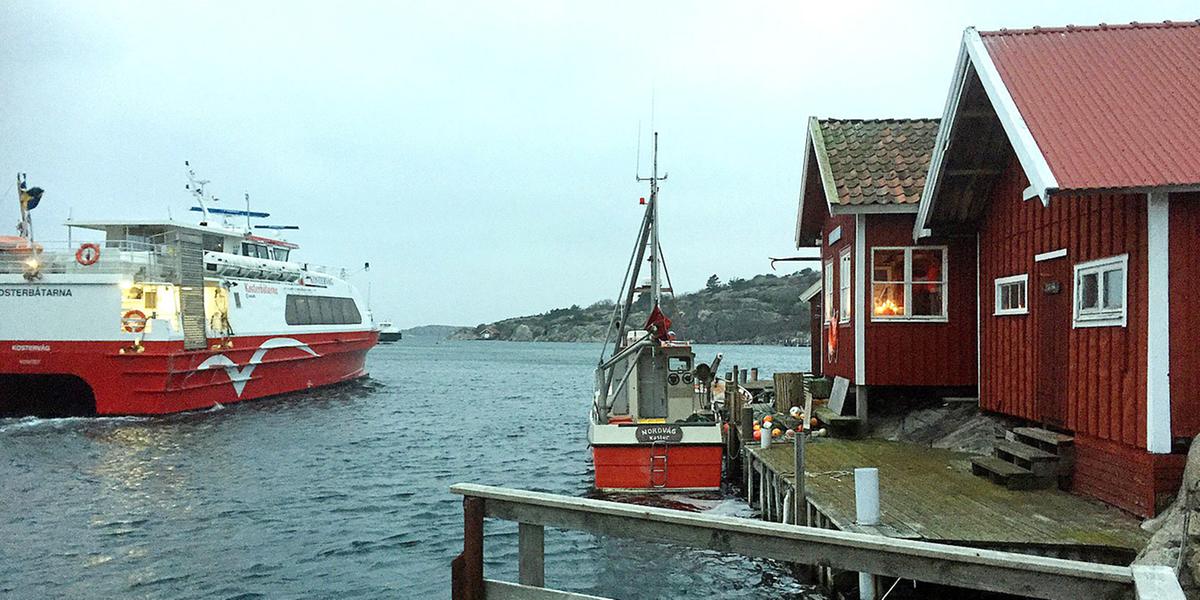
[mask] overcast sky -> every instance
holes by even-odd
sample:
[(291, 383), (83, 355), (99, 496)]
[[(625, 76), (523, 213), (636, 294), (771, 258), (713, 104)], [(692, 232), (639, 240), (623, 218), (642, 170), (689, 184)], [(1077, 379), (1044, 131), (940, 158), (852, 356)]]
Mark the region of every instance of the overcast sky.
[(651, 120), (660, 134), (660, 167), (671, 175), (661, 190), (662, 241), (677, 290), (697, 290), (712, 272), (725, 279), (769, 272), (767, 257), (790, 254), (807, 116), (852, 118), (941, 116), (962, 29), (1196, 19), (1192, 2), (752, 2), (453, 2), (406, 3), (326, 2), (8, 2), (0, 3), (0, 234), (9, 236), (18, 217), (12, 180), (19, 170), (48, 192), (34, 215), (40, 239), (65, 239), (65, 218), (189, 218), (182, 161), (189, 159), (214, 192), (237, 209), (243, 191), (276, 222), (302, 226), (291, 238), (311, 262), (373, 266), (354, 282), (371, 290), (374, 313), (402, 324), (472, 324), (615, 296), (634, 240), (645, 186), (634, 181), (640, 122), (643, 171), (648, 163)]

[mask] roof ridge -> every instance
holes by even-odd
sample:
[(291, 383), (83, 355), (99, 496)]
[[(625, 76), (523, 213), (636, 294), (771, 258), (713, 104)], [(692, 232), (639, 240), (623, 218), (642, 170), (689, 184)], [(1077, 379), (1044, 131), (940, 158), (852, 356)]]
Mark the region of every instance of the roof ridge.
[(817, 121), (821, 123), (839, 122), (840, 123), (901, 123), (924, 122), (935, 122), (940, 120), (940, 117), (921, 117), (907, 118), (903, 117), (889, 118), (847, 118), (825, 117), (816, 117)]
[(1051, 27), (1034, 26), (1030, 28), (1002, 28), (998, 30), (978, 31), (979, 35), (985, 37), (990, 37), (1010, 35), (1027, 35), (1059, 33), (1065, 33), (1119, 30), (1161, 29), (1200, 27), (1200, 19), (1196, 20), (1180, 21), (1167, 20), (1160, 22), (1143, 23), (1139, 22), (1121, 23), (1115, 24), (1101, 23), (1094, 25), (1071, 25)]

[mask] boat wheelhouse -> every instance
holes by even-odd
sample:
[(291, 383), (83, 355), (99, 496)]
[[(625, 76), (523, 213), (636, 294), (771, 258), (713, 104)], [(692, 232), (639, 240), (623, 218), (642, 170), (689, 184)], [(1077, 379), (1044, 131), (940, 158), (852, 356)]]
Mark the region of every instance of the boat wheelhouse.
[[(347, 280), (347, 271), (295, 260), (296, 243), (253, 234), (251, 228), (208, 223), (209, 211), (200, 225), (167, 220), (69, 221), (67, 242), (34, 241), (23, 231), (27, 244), (0, 246), (0, 415), (68, 415), (158, 414), (200, 409), (341, 382), (364, 376), (365, 355), (379, 336), (363, 298)], [(22, 223), (28, 223), (28, 212), (22, 203)]]

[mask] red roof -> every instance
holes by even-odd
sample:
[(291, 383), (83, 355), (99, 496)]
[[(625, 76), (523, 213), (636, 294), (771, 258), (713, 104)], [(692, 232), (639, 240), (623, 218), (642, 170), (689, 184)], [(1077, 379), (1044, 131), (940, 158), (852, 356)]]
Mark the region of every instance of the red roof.
[(1061, 189), (1118, 188), (1200, 184), (1200, 26), (1197, 22), (1159, 23), (979, 32), (983, 43)]

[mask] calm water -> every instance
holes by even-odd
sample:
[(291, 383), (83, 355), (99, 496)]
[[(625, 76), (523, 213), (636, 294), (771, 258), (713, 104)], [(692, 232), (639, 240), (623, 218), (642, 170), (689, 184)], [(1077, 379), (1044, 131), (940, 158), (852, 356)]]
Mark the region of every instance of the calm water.
[[(23, 598), (293, 598), (448, 598), (449, 562), (461, 549), (461, 501), (446, 490), (453, 482), (478, 482), (582, 496), (589, 492), (591, 467), (586, 445), (586, 412), (599, 345), (484, 342), (442, 342), (413, 339), (375, 349), (370, 358), (371, 379), (349, 386), (167, 418), (0, 419), (0, 596)], [(706, 598), (811, 597), (778, 565), (766, 561), (547, 530), (547, 585), (618, 598), (702, 597)], [(766, 373), (807, 367), (807, 348), (721, 346), (698, 348), (698, 360), (708, 362), (719, 349), (731, 364), (760, 366)], [(485, 551), (487, 576), (516, 580), (516, 525), (488, 521)], [(747, 515), (745, 503), (718, 495), (705, 498), (672, 497), (664, 500), (722, 514)]]

